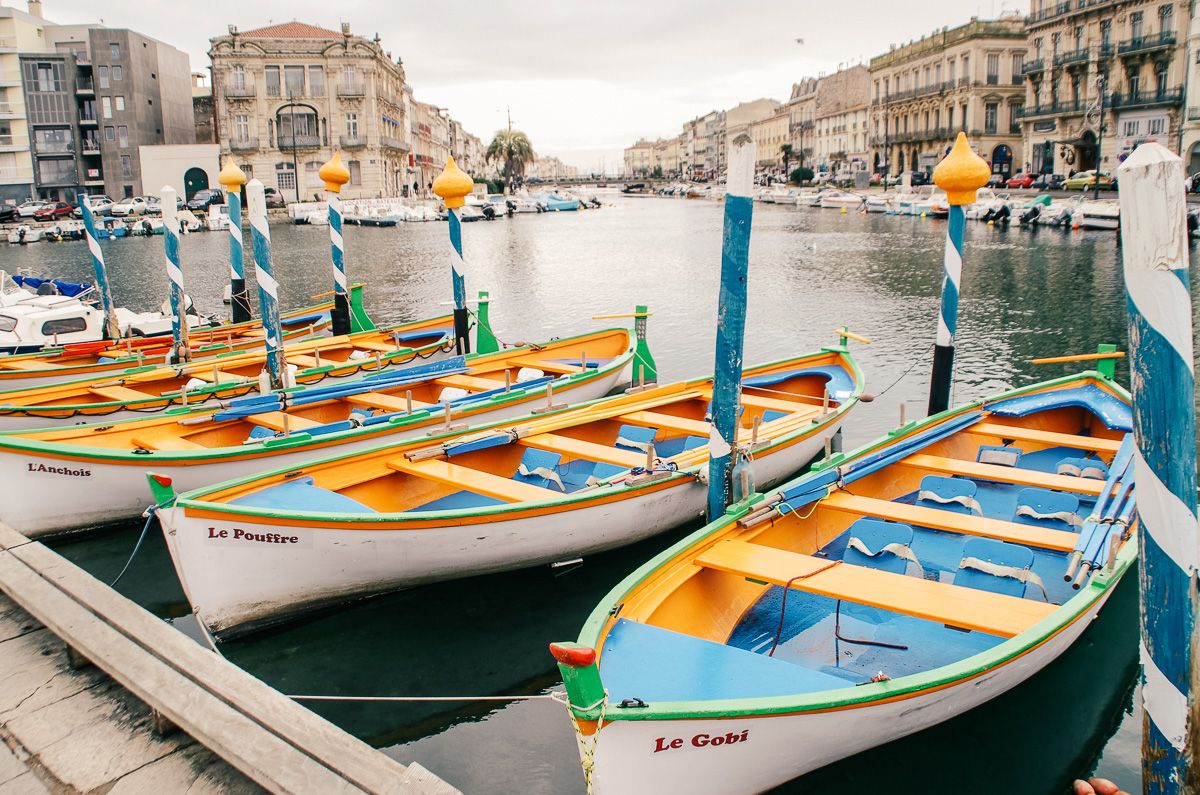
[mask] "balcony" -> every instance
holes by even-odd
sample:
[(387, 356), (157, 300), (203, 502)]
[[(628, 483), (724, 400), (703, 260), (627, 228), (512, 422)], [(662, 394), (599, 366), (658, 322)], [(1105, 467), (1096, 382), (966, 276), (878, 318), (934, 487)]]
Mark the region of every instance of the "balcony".
[(1071, 0), (1067, 2), (1061, 2), (1025, 17), (1026, 25), (1034, 24), (1090, 9), (1113, 4), (1114, 0)]
[(0, 103), (0, 119), (18, 119), (23, 118), (24, 114), (16, 109), (11, 103)]
[(98, 119), (93, 115), (87, 115), (81, 114), (79, 117), (79, 124), (82, 126), (98, 126)]
[(242, 138), (240, 139), (234, 139), (230, 141), (230, 150), (236, 152), (255, 151), (259, 149), (259, 140), (256, 138)]
[(1110, 98), (1110, 108), (1125, 108), (1148, 107), (1166, 105), (1179, 105), (1183, 99), (1183, 88), (1160, 92), (1144, 92), (1123, 94), (1114, 92)]
[(354, 149), (366, 147), (367, 143), (365, 138), (361, 136), (352, 136), (342, 135), (339, 138), (341, 148), (346, 149)]
[(242, 85), (231, 85), (224, 88), (224, 95), (226, 99), (250, 99), (256, 97), (256, 87), (252, 84), (244, 84)]
[(57, 156), (65, 154), (74, 154), (74, 149), (73, 142), (69, 141), (40, 141), (35, 143), (35, 151), (38, 156)]
[(338, 97), (344, 97), (348, 98), (361, 97), (365, 96), (365, 89), (363, 84), (357, 80), (350, 82), (342, 82), (337, 85), (336, 93)]
[(1102, 60), (1106, 60), (1112, 57), (1115, 52), (1115, 48), (1113, 44), (1105, 42), (1099, 45), (1098, 50), (1098, 59)]
[(85, 50), (77, 50), (74, 52), (76, 65), (79, 66), (90, 67), (92, 64), (90, 53)]
[(380, 145), (385, 148), (389, 148), (403, 151), (407, 151), (409, 147), (405, 142), (400, 139), (384, 135), (380, 139)]
[(85, 156), (99, 156), (101, 153), (100, 143), (97, 141), (85, 140), (81, 144), (81, 154)]
[(285, 151), (291, 151), (293, 148), (300, 149), (321, 148), (321, 142), (319, 136), (315, 135), (294, 135), (281, 133), (277, 138), (278, 144), (278, 148)]
[(1083, 100), (1053, 102), (1046, 105), (1036, 105), (1032, 107), (1024, 107), (1020, 113), (1020, 118), (1030, 118), (1081, 113), (1087, 108), (1087, 103)]
[(93, 82), (90, 78), (85, 80), (81, 79), (76, 81), (75, 86), (75, 93), (78, 95), (94, 95), (95, 91)]
[(1172, 32), (1162, 32), (1157, 34), (1135, 37), (1121, 42), (1118, 47), (1118, 55), (1128, 55), (1146, 53), (1161, 49), (1173, 47), (1176, 43), (1176, 35)]
[(1087, 47), (1082, 47), (1077, 49), (1061, 53), (1054, 56), (1053, 62), (1055, 67), (1061, 67), (1075, 65), (1085, 63), (1089, 60), (1089, 51)]

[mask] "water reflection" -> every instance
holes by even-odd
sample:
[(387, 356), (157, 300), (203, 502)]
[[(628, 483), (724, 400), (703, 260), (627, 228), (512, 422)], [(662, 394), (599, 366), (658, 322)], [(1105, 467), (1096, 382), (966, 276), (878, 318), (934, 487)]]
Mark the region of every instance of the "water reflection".
[[(574, 636), (594, 604), (627, 573), (671, 541), (664, 537), (588, 560), (582, 568), (556, 578), (543, 569), (421, 588), (345, 607), (297, 625), (224, 646), (230, 658), (283, 691), (358, 695), (539, 694), (557, 682), (545, 644)], [(615, 198), (600, 211), (511, 218), (464, 229), (468, 289), (493, 292), (492, 323), (504, 340), (538, 339), (597, 326), (589, 316), (651, 306), (650, 339), (665, 381), (711, 370), (721, 233), (721, 205), (707, 202)], [(915, 418), (925, 405), (940, 286), (945, 225), (930, 220), (763, 206), (755, 209), (745, 361), (775, 359), (829, 343), (843, 323), (876, 343), (855, 348), (873, 392), (889, 391), (857, 412), (845, 434), (848, 448), (874, 438), (896, 424), (901, 402)], [(1128, 577), (1105, 613), (1070, 654), (1025, 686), (949, 724), (808, 776), (788, 791), (861, 792), (1059, 791), (1067, 780), (1087, 770), (1127, 700), (1136, 651), (1135, 578)], [(1092, 351), (1099, 342), (1124, 343), (1125, 319), (1117, 236), (1107, 233), (1003, 229), (968, 224), (954, 394), (958, 402), (1071, 371), (1066, 366), (1034, 367), (1032, 357)], [(318, 704), (314, 709), (401, 759), (415, 759), (469, 792), (570, 792), (581, 788), (573, 741), (560, 705), (537, 701), (513, 703)], [(445, 225), (431, 223), (345, 230), (350, 277), (367, 281), (367, 308), (378, 321), (410, 320), (444, 310), (450, 283)], [(285, 306), (301, 306), (330, 282), (327, 229), (280, 225), (272, 229)], [(165, 293), (160, 240), (132, 239), (104, 243), (118, 300), (134, 308), (154, 306)], [(165, 618), (188, 613), (161, 539), (153, 534), (119, 589)], [(201, 309), (217, 310), (227, 271), (223, 234), (186, 236), (182, 252), (189, 287)], [(81, 242), (6, 248), (3, 265), (86, 280), (90, 265)], [(59, 546), (62, 552), (107, 581), (123, 566), (140, 526)], [(1128, 758), (1137, 732), (1126, 728), (1106, 750), (1105, 760)], [(1130, 770), (1115, 761), (1125, 788), (1136, 789)]]

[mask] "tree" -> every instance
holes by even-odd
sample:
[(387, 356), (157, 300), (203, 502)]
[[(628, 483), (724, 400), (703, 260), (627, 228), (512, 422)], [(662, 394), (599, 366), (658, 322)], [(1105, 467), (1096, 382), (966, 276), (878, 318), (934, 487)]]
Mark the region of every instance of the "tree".
[(531, 144), (525, 133), (510, 129), (497, 132), (488, 147), (486, 157), (489, 161), (502, 164), (502, 173), (506, 185), (512, 186), (514, 179), (523, 176), (526, 165), (535, 160), (535, 154)]
[(663, 178), (663, 171), (661, 165), (656, 165), (651, 173), (651, 177), (657, 179)]
[(813, 179), (814, 173), (811, 168), (803, 167), (798, 167), (790, 173), (790, 180), (793, 184), (800, 185)]
[(787, 143), (780, 145), (780, 150), (783, 160), (784, 174), (789, 173), (789, 164), (794, 154), (793, 144)]

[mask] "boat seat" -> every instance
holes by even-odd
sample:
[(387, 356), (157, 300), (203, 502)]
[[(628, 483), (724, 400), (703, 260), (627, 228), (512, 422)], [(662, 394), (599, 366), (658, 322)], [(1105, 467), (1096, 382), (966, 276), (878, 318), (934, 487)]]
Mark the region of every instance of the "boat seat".
[(534, 357), (520, 357), (509, 360), (510, 366), (516, 366), (524, 370), (531, 370), (530, 377), (535, 378), (540, 377), (547, 372), (563, 375), (579, 373), (583, 370), (577, 359), (575, 364), (571, 364), (564, 360), (542, 359)]
[(856, 520), (848, 529), (849, 537), (842, 559), (847, 563), (903, 575), (909, 561), (919, 564), (911, 548), (914, 532), (912, 527), (905, 524), (867, 517)]
[(967, 630), (974, 630), (1002, 637), (1011, 637), (1029, 628), (1056, 610), (1055, 605), (952, 584), (901, 575), (737, 540), (722, 540), (694, 559), (696, 565), (775, 585), (790, 586), (798, 590), (934, 621)]
[(420, 329), (403, 332), (399, 331), (393, 331), (388, 333), (389, 337), (399, 342), (422, 341), (420, 340), (430, 341), (440, 338), (449, 337), (452, 329), (439, 327), (438, 328)]
[(131, 442), (134, 446), (149, 450), (176, 451), (206, 449), (206, 447), (181, 437), (165, 434), (155, 436), (135, 436), (131, 438)]
[(438, 511), (471, 509), (505, 504), (504, 501), (491, 497), (464, 490), (452, 493), (415, 507), (406, 509), (406, 512), (413, 511)]
[(922, 478), (916, 504), (922, 507), (931, 507), (963, 514), (982, 515), (982, 509), (976, 497), (978, 488), (974, 481), (964, 478), (948, 477), (937, 475), (928, 475)]
[(521, 439), (518, 443), (528, 446), (572, 456), (574, 458), (583, 458), (614, 465), (618, 471), (645, 464), (645, 455), (615, 447), (611, 447), (562, 435), (543, 433)]
[(504, 386), (503, 382), (495, 379), (459, 374), (438, 377), (434, 383), (442, 387), (453, 387), (471, 392), (490, 391)]
[(620, 416), (621, 420), (630, 424), (656, 428), (666, 428), (693, 435), (708, 437), (710, 433), (710, 423), (703, 420), (696, 420), (673, 415), (649, 411), (634, 411)]
[(387, 461), (386, 466), (395, 471), (478, 493), (512, 503), (518, 502), (554, 500), (562, 496), (561, 492), (525, 483), (438, 459), (427, 459), (419, 461), (410, 461), (402, 456)]
[(657, 428), (628, 425), (620, 425), (614, 446), (621, 449), (639, 451), (644, 453), (652, 445), (657, 434)]
[[(957, 480), (968, 478), (984, 481), (1041, 487), (1090, 495), (1100, 495), (1103, 484), (1094, 480), (1055, 474), (1034, 469), (975, 462), (921, 453), (917, 453), (900, 460), (899, 465), (936, 473), (961, 476)], [(1037, 457), (1036, 452), (1030, 457)]]
[(245, 507), (343, 513), (377, 513), (373, 509), (357, 501), (333, 491), (315, 486), (313, 477), (304, 476), (270, 486), (231, 500), (230, 504)]
[(1078, 530), (1084, 522), (1079, 514), (1080, 504), (1079, 498), (1072, 494), (1036, 488), (1025, 488), (1018, 492), (1013, 521), (1019, 523), (1068, 530), (1073, 529)]
[(954, 575), (954, 585), (1015, 597), (1023, 597), (1026, 592), (1027, 582), (1035, 581), (1040, 585), (1040, 580), (1031, 570), (1034, 560), (1034, 553), (1027, 547), (987, 538), (972, 538), (965, 543), (959, 569)]
[(87, 391), (108, 401), (115, 402), (139, 401), (155, 397), (147, 393), (121, 386), (110, 386), (104, 387), (95, 386), (87, 388)]
[(328, 319), (327, 313), (311, 313), (313, 314), (295, 315), (284, 315), (280, 317), (280, 324), (286, 326), (294, 326), (307, 325), (324, 321)]
[(555, 488), (565, 492), (566, 488), (558, 472), (558, 468), (562, 455), (554, 452), (527, 447), (516, 472), (512, 477), (515, 480), (544, 488)]
[(773, 410), (765, 410), (762, 415), (762, 420), (764, 423), (773, 421), (789, 415), (784, 412)]
[[(407, 412), (408, 403), (404, 397), (398, 397), (377, 392), (367, 392), (361, 394), (347, 396), (341, 399), (352, 405), (376, 408), (392, 412)], [(434, 404), (419, 401), (414, 399), (411, 403), (413, 411), (429, 408)]]
[(709, 438), (698, 436), (689, 435), (661, 440), (655, 443), (655, 449), (658, 456), (662, 458), (670, 458), (701, 447), (707, 444)]
[(598, 369), (603, 365), (612, 361), (612, 357), (594, 357), (588, 356), (586, 362), (582, 358), (568, 359), (553, 359), (548, 361), (580, 369)]
[(987, 422), (982, 422), (968, 428), (969, 432), (995, 438), (1032, 442), (1049, 446), (1063, 446), (1076, 449), (1115, 453), (1120, 445), (1120, 440), (1054, 432)]
[[(276, 432), (284, 432), (284, 414), (281, 410), (250, 415), (247, 419), (256, 425), (262, 426)], [(302, 417), (294, 415), (287, 415), (287, 428), (289, 432), (299, 432), (319, 427), (321, 423)]]
[(1013, 467), (1019, 466), (1022, 454), (1022, 449), (1010, 446), (981, 445), (977, 454), (976, 462), (989, 465)]
[(1098, 458), (1088, 458), (1068, 457), (1060, 460), (1056, 465), (1056, 474), (1100, 480), (1105, 480), (1108, 475), (1108, 467), (1106, 463)]
[(1065, 552), (1073, 551), (1078, 537), (1076, 533), (1026, 525), (987, 517), (958, 514), (934, 508), (923, 507), (836, 491), (821, 500), (819, 507), (823, 510), (832, 510), (862, 516), (876, 516), (902, 522), (910, 525), (960, 534), (995, 538), (1035, 547)]

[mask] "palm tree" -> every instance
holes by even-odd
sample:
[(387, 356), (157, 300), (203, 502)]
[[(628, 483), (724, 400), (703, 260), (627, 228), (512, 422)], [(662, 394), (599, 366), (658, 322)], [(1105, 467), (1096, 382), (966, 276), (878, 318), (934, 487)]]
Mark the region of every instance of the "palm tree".
[(486, 157), (489, 161), (503, 163), (502, 171), (506, 188), (512, 184), (514, 178), (522, 176), (526, 165), (535, 159), (535, 154), (531, 144), (525, 133), (508, 129), (497, 132), (488, 147)]
[(790, 172), (788, 168), (791, 159), (794, 153), (793, 145), (789, 143), (785, 143), (780, 146), (780, 150), (783, 160), (785, 179)]

